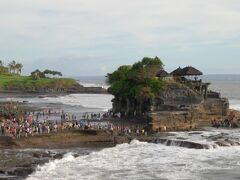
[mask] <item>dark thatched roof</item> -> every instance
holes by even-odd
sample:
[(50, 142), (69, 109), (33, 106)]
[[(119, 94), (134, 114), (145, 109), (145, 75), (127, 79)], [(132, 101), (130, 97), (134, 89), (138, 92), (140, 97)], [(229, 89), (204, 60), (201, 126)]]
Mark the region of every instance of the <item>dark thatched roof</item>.
[(179, 67), (180, 68), (178, 68), (172, 72), (171, 71), (171, 75), (176, 76), (198, 76), (203, 75), (203, 73), (197, 69), (191, 66), (188, 66), (184, 68), (183, 69)]
[(178, 68), (170, 73), (170, 74), (174, 76), (178, 76), (182, 75), (182, 68), (180, 67)]
[(197, 69), (193, 67), (189, 66), (184, 68), (181, 70), (181, 75), (184, 76), (198, 76), (203, 75), (203, 73)]
[(159, 77), (166, 77), (170, 74), (168, 72), (164, 70), (160, 70), (160, 72), (159, 70), (156, 76)]

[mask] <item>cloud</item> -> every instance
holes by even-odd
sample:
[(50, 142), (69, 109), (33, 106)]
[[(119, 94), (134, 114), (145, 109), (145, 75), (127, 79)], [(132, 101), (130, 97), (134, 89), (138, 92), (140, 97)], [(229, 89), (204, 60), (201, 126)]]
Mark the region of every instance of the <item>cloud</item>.
[[(240, 36), (240, 5), (238, 0), (204, 0), (200, 1), (190, 0), (170, 0), (166, 1), (162, 0), (123, 0), (119, 1), (115, 0), (50, 0), (38, 0), (34, 1), (30, 0), (0, 0), (0, 44), (1, 48), (0, 53), (0, 57), (7, 58), (15, 58), (24, 59), (26, 63), (43, 59), (51, 59), (48, 61), (53, 61), (59, 57), (82, 57), (93, 56), (106, 64), (96, 67), (102, 73), (101, 69), (105, 71), (110, 65), (123, 63), (127, 62), (131, 63), (134, 58), (140, 57), (145, 54), (155, 56), (161, 49), (168, 59), (173, 57), (165, 53), (174, 49), (176, 53), (193, 52), (193, 49), (203, 46), (217, 45), (232, 41), (236, 38)], [(115, 62), (102, 61), (102, 57), (107, 57)], [(84, 58), (76, 58), (76, 61), (81, 62), (86, 61)], [(240, 43), (234, 41), (234, 46), (238, 47)]]

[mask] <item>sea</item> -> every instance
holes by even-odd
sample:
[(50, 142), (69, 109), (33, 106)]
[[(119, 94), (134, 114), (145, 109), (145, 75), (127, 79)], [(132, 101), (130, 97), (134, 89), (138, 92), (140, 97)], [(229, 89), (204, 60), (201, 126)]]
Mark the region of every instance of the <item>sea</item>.
[[(122, 144), (115, 147), (100, 149), (102, 150), (92, 150), (87, 154), (80, 154), (78, 157), (74, 156), (75, 151), (70, 148), (63, 158), (59, 160), (54, 160), (44, 165), (38, 166), (37, 170), (26, 179), (31, 180), (120, 180), (124, 179), (135, 180), (226, 180), (235, 180), (240, 179), (240, 129), (216, 129), (207, 127), (204, 131), (184, 132), (172, 132), (171, 136), (167, 137), (169, 143), (151, 143), (141, 142), (134, 140), (129, 144)], [(48, 97), (42, 98), (38, 97), (26, 99), (29, 103), (40, 104), (39, 106), (52, 105), (53, 107), (64, 108), (73, 113), (79, 112), (92, 112), (96, 111), (103, 112), (108, 110), (112, 106), (111, 102), (112, 96), (108, 95), (75, 94), (66, 96), (54, 97)], [(207, 75), (202, 77), (204, 81), (211, 82), (210, 89), (221, 92), (222, 96), (229, 98), (231, 108), (240, 110), (240, 75)], [(107, 88), (104, 77), (76, 77), (79, 83), (85, 86), (99, 86)], [(178, 141), (184, 141), (203, 144), (208, 148), (202, 149), (192, 149), (187, 146), (183, 147), (179, 145)], [(225, 147), (219, 146), (216, 142), (216, 138), (225, 142)], [(17, 98), (18, 101), (24, 100)]]

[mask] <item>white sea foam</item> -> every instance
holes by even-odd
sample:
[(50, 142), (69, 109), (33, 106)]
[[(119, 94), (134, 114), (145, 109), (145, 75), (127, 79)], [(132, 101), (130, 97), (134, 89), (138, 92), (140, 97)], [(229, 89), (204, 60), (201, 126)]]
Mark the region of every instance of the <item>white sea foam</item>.
[(230, 99), (229, 101), (230, 105), (230, 108), (235, 110), (239, 110), (240, 112), (240, 100), (234, 99)]
[[(222, 172), (229, 173), (233, 170), (237, 172), (240, 170), (239, 162), (240, 158), (239, 152), (240, 148), (239, 146), (233, 147), (222, 147), (207, 150), (205, 149), (198, 150), (194, 149), (190, 149), (173, 146), (171, 147), (159, 144), (143, 143), (135, 140), (128, 144), (122, 144), (112, 148), (107, 148), (97, 152), (93, 152), (89, 154), (75, 158), (70, 154), (66, 155), (62, 160), (56, 160), (38, 168), (36, 172), (29, 177), (28, 180), (36, 180), (40, 179), (45, 180), (56, 179), (63, 180), (92, 179), (141, 179), (167, 179), (171, 180), (180, 179), (188, 180), (197, 179), (205, 179), (204, 176), (212, 177), (212, 179), (223, 179), (221, 173)], [(188, 138), (193, 141), (202, 141), (202, 139), (209, 139), (204, 136), (210, 136), (219, 134), (222, 131), (222, 133), (231, 133), (230, 130), (210, 130), (210, 131), (197, 134), (186, 133), (178, 134), (178, 137)], [(239, 137), (240, 133), (238, 130), (233, 131), (233, 135)], [(232, 175), (228, 174), (229, 180)]]
[(104, 94), (70, 94), (70, 95), (55, 97), (48, 97), (42, 98), (45, 100), (49, 102), (56, 103), (61, 103), (67, 105), (77, 106), (81, 106), (89, 108), (95, 108), (105, 110), (105, 111), (112, 108), (112, 104), (111, 99), (112, 101), (113, 97), (112, 95)]
[(89, 83), (78, 81), (79, 84), (85, 87), (101, 87), (105, 89), (108, 89), (110, 86), (105, 85), (101, 84)]
[(58, 103), (66, 105), (75, 106), (81, 106), (86, 108), (90, 108), (99, 109), (103, 111), (107, 111), (107, 110), (112, 108), (112, 102), (113, 96), (108, 94), (69, 94), (71, 95), (59, 96), (55, 97), (35, 98), (10, 98), (0, 99), (0, 101), (6, 101), (21, 102), (25, 101), (29, 103), (35, 104), (42, 103), (54, 103), (52, 104)]

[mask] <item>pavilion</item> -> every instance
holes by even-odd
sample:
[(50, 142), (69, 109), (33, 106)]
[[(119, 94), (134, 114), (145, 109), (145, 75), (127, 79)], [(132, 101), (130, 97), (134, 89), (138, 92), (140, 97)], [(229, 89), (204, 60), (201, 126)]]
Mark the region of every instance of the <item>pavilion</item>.
[[(180, 67), (173, 71), (171, 74), (173, 76), (174, 80), (188, 86), (192, 89), (196, 91), (202, 95), (205, 99), (207, 98), (208, 90), (208, 85), (209, 87), (210, 83), (203, 83), (201, 79), (199, 81), (198, 78), (199, 76), (203, 75), (203, 73), (197, 69), (191, 66), (188, 66), (182, 69), (181, 67)], [(195, 80), (191, 80), (190, 78), (185, 78), (187, 77), (194, 77)]]
[(159, 71), (158, 70), (156, 77), (157, 77), (162, 80), (165, 79), (171, 75), (166, 71), (163, 69)]

